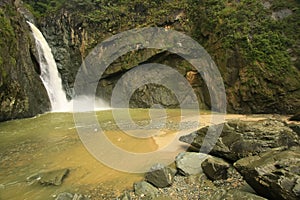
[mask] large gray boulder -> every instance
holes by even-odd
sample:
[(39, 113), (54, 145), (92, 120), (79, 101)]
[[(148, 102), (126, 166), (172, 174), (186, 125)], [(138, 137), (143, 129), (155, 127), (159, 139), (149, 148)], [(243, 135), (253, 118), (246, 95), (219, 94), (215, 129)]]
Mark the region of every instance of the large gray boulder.
[(227, 162), (220, 158), (213, 157), (209, 157), (201, 164), (203, 171), (208, 178), (214, 181), (215, 180), (226, 179), (227, 177), (227, 171), (231, 165), (227, 163)]
[(219, 190), (212, 195), (209, 199), (218, 200), (268, 200), (264, 198), (259, 196), (258, 195), (243, 191), (235, 189), (232, 189), (228, 191), (223, 190)]
[(208, 155), (199, 153), (191, 152), (184, 152), (179, 154), (178, 154), (175, 159), (175, 163), (177, 168), (180, 173), (187, 176), (190, 175), (194, 175), (199, 174), (203, 172), (202, 170), (201, 163), (206, 159)]
[(239, 171), (250, 186), (260, 195), (270, 199), (283, 200), (296, 200), (300, 199), (300, 146), (296, 146), (298, 147), (293, 147), (287, 150), (274, 149), (259, 155), (244, 158), (236, 162), (234, 165), (238, 171)]
[[(299, 136), (283, 122), (270, 119), (265, 120), (255, 121), (247, 121), (233, 120), (225, 123), (221, 134), (216, 143), (210, 153), (210, 154), (233, 161), (236, 161), (242, 158), (249, 156), (256, 155), (262, 152), (275, 148), (283, 146), (288, 147), (299, 145)], [(185, 142), (190, 144), (198, 150), (200, 150), (208, 129), (208, 127), (204, 127), (197, 131), (185, 136), (180, 137), (179, 141)], [(215, 135), (211, 134), (210, 136), (213, 142), (214, 136)], [(207, 147), (202, 147), (203, 150)], [(210, 127), (214, 129), (214, 126)], [(210, 140), (210, 138), (206, 139)]]
[(149, 172), (146, 173), (145, 177), (146, 181), (150, 183), (159, 188), (162, 188), (167, 187), (172, 185), (174, 176), (175, 174), (172, 170), (172, 169), (161, 164), (157, 164), (153, 166), (152, 166)]

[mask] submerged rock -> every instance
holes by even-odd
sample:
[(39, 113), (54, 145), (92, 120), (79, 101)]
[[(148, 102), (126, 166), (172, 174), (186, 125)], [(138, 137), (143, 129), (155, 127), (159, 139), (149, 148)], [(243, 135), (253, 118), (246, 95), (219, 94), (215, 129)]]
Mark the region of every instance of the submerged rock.
[(223, 159), (214, 157), (211, 157), (207, 159), (201, 164), (203, 171), (208, 178), (212, 180), (226, 179), (227, 177), (227, 170), (229, 169), (230, 165), (226, 162)]
[[(225, 123), (221, 134), (213, 148), (210, 153), (210, 154), (233, 161), (236, 161), (242, 158), (249, 156), (256, 155), (259, 153), (264, 152), (273, 148), (282, 147), (289, 147), (299, 145), (299, 136), (283, 122), (275, 120), (267, 119), (268, 120), (252, 121), (245, 121), (233, 120)], [(180, 137), (179, 141), (185, 142), (190, 144), (197, 149), (200, 150), (208, 129), (208, 127), (204, 127), (197, 131), (188, 135)], [(214, 138), (214, 135), (209, 136)], [(205, 148), (205, 146), (201, 148)]]
[(234, 165), (236, 168), (243, 176), (249, 185), (260, 195), (270, 199), (276, 199), (281, 200), (285, 199), (292, 200), (300, 199), (300, 148), (298, 145), (297, 147), (293, 147), (287, 150), (274, 149), (256, 156), (247, 157), (237, 161)]
[(189, 175), (193, 175), (202, 173), (202, 169), (201, 164), (207, 157), (208, 155), (200, 153), (190, 152), (184, 152), (177, 155), (175, 160), (176, 166), (181, 174), (188, 176)]
[(62, 184), (63, 180), (67, 175), (69, 173), (69, 169), (59, 169), (61, 170), (57, 170), (35, 174), (27, 178), (27, 181), (30, 182), (34, 182), (38, 181), (40, 184), (45, 185), (53, 185), (58, 186)]
[(150, 183), (159, 188), (162, 188), (167, 187), (172, 185), (174, 176), (175, 174), (172, 170), (172, 169), (161, 164), (157, 164), (153, 166), (148, 173), (146, 173), (145, 177), (146, 181)]

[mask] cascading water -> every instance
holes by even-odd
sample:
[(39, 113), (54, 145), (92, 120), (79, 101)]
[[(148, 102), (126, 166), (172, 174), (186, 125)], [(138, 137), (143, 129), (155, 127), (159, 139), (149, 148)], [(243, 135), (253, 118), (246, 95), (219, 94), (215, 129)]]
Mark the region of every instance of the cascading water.
[(34, 36), (39, 57), (39, 61), (41, 70), (41, 73), (40, 78), (41, 78), (46, 89), (51, 103), (52, 111), (58, 112), (65, 111), (69, 111), (70, 107), (71, 106), (67, 105), (71, 103), (67, 101), (66, 95), (64, 90), (63, 90), (61, 78), (57, 69), (56, 63), (54, 59), (50, 48), (47, 42), (42, 34), (37, 27), (33, 24), (29, 22), (28, 23), (30, 26)]
[[(29, 24), (35, 39), (36, 47), (38, 52), (39, 58), (39, 62), (41, 70), (41, 74), (40, 77), (47, 91), (51, 104), (52, 112), (73, 112), (73, 100), (69, 101), (67, 100), (65, 91), (63, 90), (61, 77), (57, 69), (56, 63), (53, 56), (50, 48), (46, 40), (38, 28), (34, 24), (27, 22)], [(76, 102), (80, 102), (81, 108), (76, 108), (76, 112), (79, 111), (90, 111), (90, 106), (85, 106), (91, 102), (94, 102), (94, 110), (103, 110), (110, 109), (109, 107), (102, 99), (88, 96), (80, 96), (76, 97)]]

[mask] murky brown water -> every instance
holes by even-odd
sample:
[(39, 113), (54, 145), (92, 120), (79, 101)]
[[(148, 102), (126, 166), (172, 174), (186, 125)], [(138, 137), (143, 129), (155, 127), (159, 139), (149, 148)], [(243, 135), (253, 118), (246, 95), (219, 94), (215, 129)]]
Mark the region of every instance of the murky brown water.
[[(78, 136), (73, 119), (72, 113), (48, 113), (34, 118), (18, 120), (0, 123), (0, 199), (53, 199), (53, 195), (56, 195), (61, 192), (70, 192), (85, 193), (91, 190), (98, 190), (98, 193), (108, 193), (112, 191), (117, 193), (127, 188), (131, 188), (134, 181), (142, 180), (142, 175), (122, 172), (110, 168), (102, 164), (91, 155), (84, 147)], [(159, 129), (155, 128), (142, 131), (156, 131), (156, 136), (148, 138), (135, 138), (124, 133), (116, 127), (111, 111), (100, 111), (96, 113), (100, 124), (104, 126), (105, 133), (112, 143), (121, 148), (127, 151), (138, 153), (151, 152), (163, 147), (176, 136), (176, 124), (181, 120), (181, 114), (180, 110), (167, 110), (167, 121), (170, 125)], [(40, 172), (48, 171), (63, 168), (69, 168), (71, 171), (61, 186), (42, 186), (37, 183), (33, 184), (26, 183), (26, 178), (31, 175)], [(145, 109), (135, 109), (130, 112), (133, 119), (138, 123), (146, 126), (149, 119), (149, 111)], [(209, 112), (201, 112), (200, 118), (198, 113), (194, 113), (189, 116), (185, 116), (187, 120), (194, 121), (200, 121), (201, 125), (207, 124), (211, 116)], [(246, 118), (246, 116), (240, 115), (228, 115), (227, 118)], [(187, 133), (196, 127), (186, 127), (185, 132)], [(260, 119), (258, 115), (255, 120)], [(134, 132), (138, 130), (130, 130)]]

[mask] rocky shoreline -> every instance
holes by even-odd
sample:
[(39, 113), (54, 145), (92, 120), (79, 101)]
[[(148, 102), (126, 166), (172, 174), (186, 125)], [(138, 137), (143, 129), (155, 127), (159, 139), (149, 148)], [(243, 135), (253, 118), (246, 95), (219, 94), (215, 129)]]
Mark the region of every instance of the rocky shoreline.
[(164, 200), (173, 199), (179, 200), (192, 199), (199, 200), (214, 199), (218, 200), (225, 199), (231, 200), (238, 199), (253, 200), (274, 199), (295, 200), (300, 198), (300, 166), (299, 123), (291, 123), (278, 119), (263, 119), (265, 120), (253, 121), (230, 120), (224, 124), (224, 128), (216, 144), (209, 155), (198, 152), (208, 127), (202, 128), (190, 134), (180, 138), (181, 141), (191, 144), (189, 151), (180, 153), (176, 158), (172, 166), (164, 166), (161, 164), (154, 165), (144, 177), (144, 180), (134, 183), (132, 189), (124, 191), (121, 195), (101, 195), (101, 198), (97, 192), (92, 192), (87, 196), (79, 195), (73, 196), (64, 194), (56, 196), (56, 200), (97, 199), (135, 200), (144, 199)]

